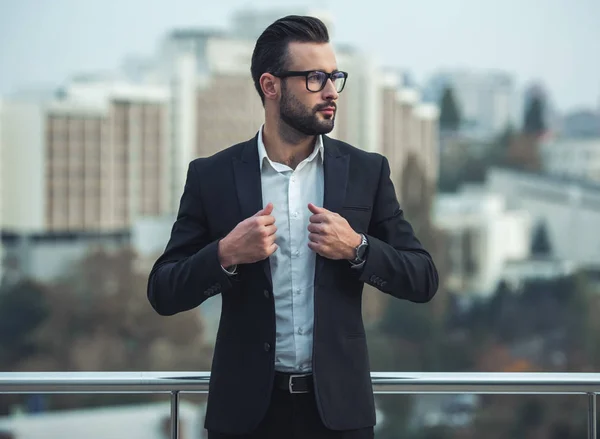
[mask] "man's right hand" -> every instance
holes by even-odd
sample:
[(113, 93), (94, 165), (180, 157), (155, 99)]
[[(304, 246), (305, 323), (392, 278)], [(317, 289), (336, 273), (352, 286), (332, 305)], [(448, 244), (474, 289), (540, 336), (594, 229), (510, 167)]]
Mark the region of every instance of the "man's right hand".
[(269, 203), (265, 208), (261, 210), (251, 217), (241, 222), (224, 238), (219, 243), (218, 251), (220, 264), (224, 267), (228, 267), (240, 264), (246, 264), (255, 262), (266, 259), (276, 251), (278, 247), (275, 243), (277, 229), (275, 225), (275, 218), (271, 215), (273, 210), (273, 204)]

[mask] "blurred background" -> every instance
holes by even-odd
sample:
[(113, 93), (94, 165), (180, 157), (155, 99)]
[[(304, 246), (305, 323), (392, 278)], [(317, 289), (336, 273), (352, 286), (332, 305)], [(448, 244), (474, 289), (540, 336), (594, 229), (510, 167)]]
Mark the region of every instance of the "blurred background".
[[(600, 1), (534, 0), (309, 1), (289, 3), (271, 1), (111, 0), (96, 2), (71, 0), (0, 2), (0, 371), (209, 371), (221, 302), (216, 296), (194, 311), (167, 318), (156, 315), (145, 298), (148, 272), (168, 240), (190, 161), (254, 136), (264, 116), (248, 70), (255, 39), (275, 18), (292, 13), (318, 16), (328, 23), (341, 70), (349, 71), (349, 80), (340, 100), (334, 137), (388, 156), (398, 197), (420, 240), (433, 255), (442, 277), (438, 296), (426, 306), (397, 301), (367, 286), (364, 297), (364, 313), (373, 371), (508, 372), (534, 371), (578, 372), (599, 371), (600, 357), (600, 249)], [(378, 397), (377, 438), (429, 439), (586, 438), (586, 399), (569, 396), (390, 395)], [(35, 396), (0, 395), (0, 439), (74, 438), (167, 438), (169, 405), (164, 395), (105, 395)], [(182, 439), (203, 438), (204, 396), (189, 395), (182, 406)]]

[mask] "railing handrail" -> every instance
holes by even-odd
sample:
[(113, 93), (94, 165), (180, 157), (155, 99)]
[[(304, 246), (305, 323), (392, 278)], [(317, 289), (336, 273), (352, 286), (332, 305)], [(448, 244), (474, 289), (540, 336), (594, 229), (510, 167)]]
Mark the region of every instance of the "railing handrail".
[[(462, 372), (435, 373), (417, 372), (371, 372), (374, 393), (420, 394), (427, 393), (535, 394), (583, 394), (600, 393), (600, 373), (514, 373), (510, 372), (494, 373)], [(204, 393), (208, 392), (210, 372), (143, 372), (0, 372), (0, 393), (17, 393), (21, 394), (42, 393), (156, 393), (183, 392)]]
[[(596, 394), (600, 392), (600, 373), (473, 373), (469, 372), (447, 373), (372, 372), (371, 377), (375, 393), (410, 394), (438, 393), (527, 394), (588, 394), (588, 439), (597, 439), (597, 413)], [(179, 397), (182, 392), (204, 393), (208, 392), (210, 372), (0, 372), (0, 393), (34, 394), (53, 393), (171, 393), (171, 439), (179, 439)]]

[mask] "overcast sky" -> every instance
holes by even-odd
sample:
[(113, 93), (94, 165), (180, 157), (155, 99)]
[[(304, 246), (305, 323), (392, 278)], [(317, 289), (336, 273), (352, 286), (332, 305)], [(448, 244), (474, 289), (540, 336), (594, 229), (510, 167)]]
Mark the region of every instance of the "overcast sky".
[[(438, 68), (496, 68), (513, 72), (519, 84), (538, 79), (549, 89), (553, 100), (560, 110), (600, 106), (600, 0), (336, 0), (327, 0), (328, 9), (335, 13), (335, 39), (375, 52), (383, 64), (408, 68), (420, 83)], [(197, 26), (226, 27), (232, 10), (251, 4), (263, 8), (284, 3), (271, 0), (111, 0), (0, 0), (0, 94), (39, 84), (59, 84), (74, 73), (116, 68), (126, 54), (148, 54), (153, 52), (160, 37), (172, 27)], [(325, 2), (308, 0), (303, 2), (293, 1), (294, 5), (305, 4), (316, 8)]]

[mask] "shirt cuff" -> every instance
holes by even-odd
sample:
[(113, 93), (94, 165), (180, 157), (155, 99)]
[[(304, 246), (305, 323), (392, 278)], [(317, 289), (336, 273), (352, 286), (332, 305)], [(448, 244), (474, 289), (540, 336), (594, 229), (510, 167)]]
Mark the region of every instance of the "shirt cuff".
[(226, 268), (221, 265), (222, 270), (228, 275), (231, 276), (233, 276), (237, 274), (237, 265), (234, 265)]

